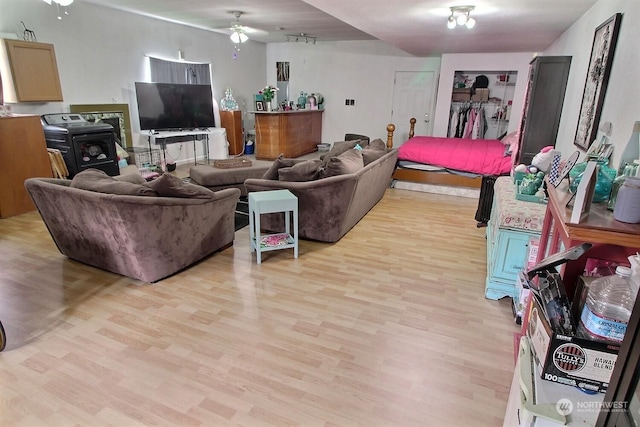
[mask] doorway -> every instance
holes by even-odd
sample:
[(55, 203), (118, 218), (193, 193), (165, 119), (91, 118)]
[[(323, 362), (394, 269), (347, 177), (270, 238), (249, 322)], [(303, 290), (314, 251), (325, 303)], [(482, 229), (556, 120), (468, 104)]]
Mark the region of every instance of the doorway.
[(432, 114), (435, 103), (434, 91), (436, 84), (434, 71), (397, 71), (395, 74), (392, 107), (391, 121), (396, 127), (394, 134), (394, 146), (398, 146), (407, 141), (410, 127), (409, 120), (416, 117), (415, 135), (431, 136), (433, 128)]

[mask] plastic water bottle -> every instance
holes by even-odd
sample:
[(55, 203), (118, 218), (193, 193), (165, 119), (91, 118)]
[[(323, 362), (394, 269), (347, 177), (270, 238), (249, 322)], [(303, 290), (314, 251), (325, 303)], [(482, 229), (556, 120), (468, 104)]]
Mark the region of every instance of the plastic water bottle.
[(623, 340), (628, 322), (634, 305), (638, 289), (630, 280), (631, 272), (630, 267), (618, 266), (614, 275), (606, 276), (594, 280), (590, 286), (577, 330), (577, 337), (598, 341), (618, 344)]

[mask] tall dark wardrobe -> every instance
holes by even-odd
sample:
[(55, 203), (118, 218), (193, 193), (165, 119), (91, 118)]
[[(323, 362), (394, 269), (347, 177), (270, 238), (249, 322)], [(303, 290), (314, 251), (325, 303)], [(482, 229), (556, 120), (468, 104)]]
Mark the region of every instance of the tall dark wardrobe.
[(530, 62), (529, 78), (525, 97), (524, 108), (520, 126), (520, 134), (519, 149), (516, 164), (530, 164), (533, 158), (543, 147), (551, 145), (555, 147), (571, 61), (571, 56), (538, 56)]

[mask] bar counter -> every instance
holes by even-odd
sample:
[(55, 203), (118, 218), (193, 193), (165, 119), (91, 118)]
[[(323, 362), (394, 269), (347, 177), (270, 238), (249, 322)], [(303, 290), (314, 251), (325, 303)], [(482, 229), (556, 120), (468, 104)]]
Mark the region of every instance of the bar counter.
[(282, 152), (286, 158), (295, 158), (316, 151), (318, 144), (322, 142), (322, 115), (325, 110), (306, 110), (264, 112), (260, 111), (252, 111), (255, 116), (256, 140), (256, 147), (255, 151), (256, 159), (267, 160), (275, 160)]

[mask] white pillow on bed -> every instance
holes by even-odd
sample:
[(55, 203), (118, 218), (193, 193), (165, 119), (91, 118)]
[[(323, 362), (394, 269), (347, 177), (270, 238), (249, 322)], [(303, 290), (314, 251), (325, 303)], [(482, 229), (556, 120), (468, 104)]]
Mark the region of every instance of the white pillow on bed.
[(505, 145), (505, 151), (504, 156), (510, 156), (517, 151), (518, 144), (517, 131), (513, 131), (502, 138), (501, 142)]

